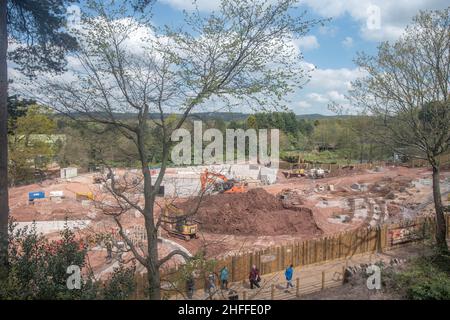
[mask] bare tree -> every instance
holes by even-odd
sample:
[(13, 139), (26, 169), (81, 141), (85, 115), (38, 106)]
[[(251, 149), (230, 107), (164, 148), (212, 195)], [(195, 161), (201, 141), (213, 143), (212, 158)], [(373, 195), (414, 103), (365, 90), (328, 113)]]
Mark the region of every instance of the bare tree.
[[(171, 251), (167, 256), (159, 258), (157, 237), (160, 224), (155, 214), (155, 200), (164, 177), (172, 144), (171, 133), (182, 126), (189, 114), (214, 99), (221, 108), (243, 103), (254, 108), (273, 108), (283, 104), (285, 95), (295, 88), (300, 87), (308, 80), (308, 73), (301, 67), (302, 56), (289, 45), (294, 37), (305, 35), (311, 27), (323, 21), (305, 19), (306, 12), (296, 15), (291, 15), (297, 0), (260, 1), (252, 0), (223, 0), (219, 11), (206, 17), (197, 11), (187, 15), (182, 29), (170, 29), (156, 30), (145, 18), (134, 13), (130, 15), (126, 6), (117, 10), (103, 1), (91, 2), (91, 9), (95, 9), (96, 14), (85, 18), (85, 27), (80, 33), (80, 51), (74, 58), (83, 68), (75, 73), (78, 78), (74, 81), (49, 81), (42, 90), (48, 101), (54, 108), (69, 115), (79, 114), (78, 120), (113, 126), (117, 132), (133, 142), (136, 148), (142, 176), (143, 198), (138, 199), (117, 187), (113, 178), (108, 190), (121, 206), (114, 216), (120, 233), (136, 258), (147, 270), (149, 282), (149, 298), (161, 299), (160, 267), (176, 255), (186, 256), (182, 250)], [(134, 246), (123, 230), (120, 214), (131, 209), (143, 214), (148, 243), (145, 253)], [(159, 174), (153, 180), (149, 168), (152, 152), (147, 140), (153, 126), (158, 126), (162, 143), (162, 159)], [(121, 120), (118, 115), (123, 112), (133, 112), (135, 120)], [(157, 117), (149, 117), (156, 112)]]
[(426, 159), (433, 168), (433, 192), (436, 215), (436, 241), (441, 250), (447, 251), (445, 219), (441, 198), (439, 171), (440, 167), (439, 156), (448, 151), (450, 142), (450, 102), (449, 98), (450, 70), (450, 23), (449, 8), (441, 11), (420, 12), (413, 20), (412, 24), (406, 28), (404, 35), (394, 43), (385, 42), (380, 45), (377, 56), (359, 55), (356, 62), (368, 74), (364, 78), (354, 82), (349, 96), (352, 103), (375, 117), (374, 126), (375, 132), (382, 133), (378, 140), (389, 146), (398, 153), (414, 158)]

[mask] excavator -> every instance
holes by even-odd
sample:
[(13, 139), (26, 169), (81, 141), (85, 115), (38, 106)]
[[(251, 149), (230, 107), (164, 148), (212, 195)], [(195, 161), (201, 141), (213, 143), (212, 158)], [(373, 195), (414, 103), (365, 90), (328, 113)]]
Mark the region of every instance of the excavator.
[[(232, 179), (228, 179), (225, 175), (218, 173), (208, 171), (208, 169), (204, 169), (206, 170), (201, 174), (200, 178), (201, 182), (201, 189), (204, 193), (209, 185), (213, 185), (212, 191), (220, 193), (243, 193), (247, 191), (246, 185), (238, 182)], [(219, 178), (222, 182), (217, 181)]]
[(167, 231), (170, 236), (176, 237), (187, 241), (199, 238), (198, 233), (198, 226), (197, 222), (186, 215), (181, 209), (177, 207), (172, 203), (166, 203), (164, 208), (161, 213), (162, 217), (162, 222), (161, 226)]

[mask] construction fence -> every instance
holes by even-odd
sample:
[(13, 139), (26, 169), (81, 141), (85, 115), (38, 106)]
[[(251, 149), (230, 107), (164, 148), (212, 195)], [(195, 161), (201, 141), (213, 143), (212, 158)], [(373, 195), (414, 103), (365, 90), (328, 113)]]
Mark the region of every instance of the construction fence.
[[(375, 161), (377, 162), (357, 163), (353, 163), (344, 165), (342, 164), (318, 163), (299, 163), (295, 165), (306, 170), (319, 167), (332, 173), (338, 172), (342, 170), (369, 170), (374, 169), (377, 167), (384, 167), (387, 163), (384, 161)], [(280, 169), (285, 170), (291, 169), (293, 164), (285, 162), (280, 162)]]
[[(427, 160), (419, 159), (412, 159), (411, 161), (410, 159), (408, 166), (412, 168), (417, 167), (426, 167), (430, 165), (428, 161)], [(441, 165), (441, 167), (444, 167), (450, 165), (450, 154), (445, 154), (447, 155), (442, 155), (438, 156), (439, 161)]]
[[(361, 228), (340, 233), (332, 236), (306, 240), (274, 247), (252, 252), (244, 252), (216, 261), (214, 273), (218, 274), (225, 265), (230, 273), (229, 282), (248, 282), (248, 276), (252, 265), (256, 265), (260, 271), (261, 275), (265, 275), (282, 271), (291, 264), (295, 267), (300, 266), (308, 266), (346, 259), (362, 254), (382, 252), (427, 239), (433, 234), (435, 226), (434, 219), (429, 217), (419, 217), (412, 220), (388, 224), (373, 228)], [(297, 286), (297, 295), (308, 293), (341, 284), (343, 277), (344, 269), (340, 272), (323, 270), (321, 280), (316, 279), (305, 287)], [(135, 298), (143, 297), (147, 279), (145, 274), (136, 277), (138, 286)], [(270, 288), (266, 288), (267, 294), (273, 298), (276, 291), (273, 283)], [(450, 239), (450, 215), (446, 214), (447, 236)], [(197, 280), (195, 286), (198, 290), (204, 286), (204, 277)], [(173, 293), (184, 291), (184, 287), (172, 289)]]
[[(291, 264), (295, 266), (303, 266), (333, 261), (334, 260), (347, 258), (359, 254), (381, 252), (412, 242), (424, 239), (434, 225), (433, 218), (416, 218), (416, 219), (399, 223), (389, 224), (376, 228), (361, 228), (340, 233), (333, 236), (307, 240), (281, 246), (273, 247), (254, 252), (248, 252), (226, 258), (217, 262), (217, 271), (226, 266), (230, 270), (231, 282), (247, 280), (251, 265), (257, 265), (262, 275), (281, 271)], [(447, 215), (447, 225), (450, 223)]]

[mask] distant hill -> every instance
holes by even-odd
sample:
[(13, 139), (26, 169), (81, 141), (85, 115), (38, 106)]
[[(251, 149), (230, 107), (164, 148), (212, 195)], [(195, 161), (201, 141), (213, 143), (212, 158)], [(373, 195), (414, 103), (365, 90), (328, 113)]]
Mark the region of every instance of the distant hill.
[(302, 115), (296, 115), (297, 119), (314, 120), (328, 118), (335, 117), (333, 116), (328, 116), (320, 114), (304, 114)]
[[(198, 113), (194, 113), (190, 114), (188, 118), (191, 119), (203, 120), (220, 119), (227, 122), (230, 121), (241, 121), (247, 119), (250, 114), (249, 113), (229, 112), (202, 112)], [(331, 115), (333, 116), (318, 114), (307, 114), (303, 115), (296, 115), (297, 119), (314, 120), (326, 119), (339, 118), (344, 118), (347, 116), (339, 116)], [(132, 113), (115, 113), (114, 115), (116, 119), (126, 120), (127, 119), (133, 119), (137, 116)], [(159, 113), (151, 113), (148, 118), (154, 119), (159, 118)], [(76, 118), (83, 115), (74, 113), (70, 116)]]

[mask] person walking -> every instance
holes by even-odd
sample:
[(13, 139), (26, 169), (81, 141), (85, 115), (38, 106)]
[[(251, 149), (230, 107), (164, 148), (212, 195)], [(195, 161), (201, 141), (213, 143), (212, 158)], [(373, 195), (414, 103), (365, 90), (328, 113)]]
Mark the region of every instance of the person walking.
[(259, 282), (261, 281), (259, 271), (256, 266), (257, 265), (253, 265), (249, 275), (250, 286), (252, 290), (254, 286), (260, 288)]
[(293, 274), (294, 270), (293, 269), (293, 265), (291, 264), (290, 266), (286, 268), (285, 272), (285, 276), (287, 283), (286, 290), (290, 288), (290, 287), (292, 288), (295, 286), (292, 283)]
[(228, 282), (229, 272), (226, 266), (225, 266), (221, 269), (220, 273), (221, 289), (223, 290), (227, 290), (228, 288)]
[(215, 281), (216, 277), (214, 273), (212, 272), (211, 272), (208, 277), (208, 293), (209, 295), (214, 294), (216, 287)]
[(195, 289), (195, 281), (193, 277), (194, 276), (189, 276), (186, 282), (186, 286), (187, 296), (190, 301), (193, 297), (193, 296)]

